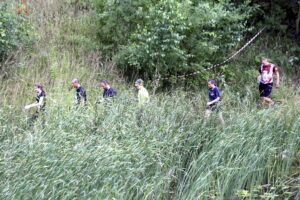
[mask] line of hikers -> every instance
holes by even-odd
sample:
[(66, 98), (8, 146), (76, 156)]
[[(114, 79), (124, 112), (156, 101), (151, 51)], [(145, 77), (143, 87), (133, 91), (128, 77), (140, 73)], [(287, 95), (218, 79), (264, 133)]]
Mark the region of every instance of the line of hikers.
[[(278, 70), (276, 66), (268, 61), (267, 58), (263, 57), (261, 59), (261, 64), (258, 69), (259, 73), (257, 80), (259, 84), (259, 88), (260, 97), (261, 101), (272, 104), (274, 103), (270, 96), (272, 91), (273, 83), (273, 74), (276, 73), (276, 88), (279, 88), (279, 79), (280, 79)], [(221, 124), (224, 124), (224, 120), (222, 114), (221, 103), (222, 101), (220, 92), (215, 81), (210, 79), (207, 84), (208, 84), (208, 101), (206, 105), (205, 118), (209, 117), (214, 110), (217, 114)], [(32, 104), (25, 106), (25, 110), (34, 107), (38, 108), (31, 119), (33, 121), (38, 118), (39, 114), (45, 112), (46, 102), (46, 94), (43, 85), (37, 82), (34, 87), (37, 93), (36, 102)], [(150, 102), (150, 98), (149, 94), (147, 90), (144, 86), (144, 82), (142, 79), (138, 79), (134, 85), (138, 90), (138, 105), (142, 106)], [(73, 87), (76, 91), (77, 104), (85, 104), (87, 100), (87, 96), (86, 91), (84, 87), (80, 85), (80, 79), (74, 78), (71, 83)], [(96, 104), (103, 102), (108, 98), (115, 97), (117, 94), (116, 90), (110, 86), (110, 83), (106, 80), (100, 81), (100, 85), (103, 90), (103, 99), (96, 101)]]

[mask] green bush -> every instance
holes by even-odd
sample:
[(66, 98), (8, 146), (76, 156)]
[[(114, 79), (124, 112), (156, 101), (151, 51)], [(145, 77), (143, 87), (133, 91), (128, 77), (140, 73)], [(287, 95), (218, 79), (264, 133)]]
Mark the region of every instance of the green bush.
[(26, 12), (18, 14), (18, 11), (16, 7), (13, 3), (7, 2), (1, 2), (0, 5), (0, 59), (2, 59), (8, 54), (12, 52), (16, 49), (22, 46), (27, 45), (30, 40), (31, 39), (33, 26), (30, 23), (27, 16)]
[[(134, 2), (122, 2), (94, 1), (95, 9), (98, 15), (98, 39), (101, 45), (100, 49), (105, 53), (114, 55), (117, 63), (120, 69), (131, 76), (132, 74), (141, 76), (146, 79), (153, 79), (158, 77), (171, 76), (192, 72), (203, 69), (213, 63), (221, 61), (230, 53), (235, 50), (237, 45), (242, 39), (247, 30), (246, 23), (250, 15), (252, 8), (246, 3), (237, 6), (226, 1), (217, 2), (205, 1), (200, 2), (187, 0), (176, 1), (172, 0), (164, 0), (156, 1), (141, 0)], [(199, 80), (192, 80), (196, 84), (207, 78), (207, 74), (203, 74)]]
[(183, 47), (182, 49), (182, 43), (185, 38), (185, 31), (189, 29), (187, 21), (188, 15), (187, 8), (189, 1), (184, 1), (181, 3), (170, 0), (163, 0), (154, 6), (149, 8), (149, 11), (146, 16), (146, 21), (144, 26), (138, 26), (136, 32), (132, 33), (131, 38), (129, 41), (128, 45), (123, 46), (121, 51), (118, 54), (118, 62), (121, 67), (125, 68), (125, 71), (130, 71), (134, 70), (139, 73), (149, 78), (157, 77), (161, 75), (164, 76), (172, 74), (173, 75), (187, 68), (187, 62), (189, 55)]

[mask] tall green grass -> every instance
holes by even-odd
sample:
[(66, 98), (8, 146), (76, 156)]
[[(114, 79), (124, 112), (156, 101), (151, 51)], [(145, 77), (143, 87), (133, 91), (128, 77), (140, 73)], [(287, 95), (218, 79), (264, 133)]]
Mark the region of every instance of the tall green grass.
[(76, 108), (53, 104), (48, 106), (45, 126), (38, 120), (32, 129), (26, 129), (26, 115), (15, 115), (14, 110), (10, 108), (2, 109), (0, 123), (1, 133), (0, 190), (2, 199), (170, 199), (239, 199), (238, 190), (250, 190), (260, 185), (270, 184), (275, 187), (279, 181), (296, 172), (299, 166), (299, 142), (300, 121), (298, 105), (291, 103), (268, 108), (252, 107), (247, 104), (242, 104), (236, 108), (225, 102), (223, 107), (226, 124), (223, 128), (214, 116), (206, 122), (203, 118), (204, 93), (190, 97), (181, 92), (177, 92), (171, 95), (153, 95), (151, 104), (141, 111), (135, 103), (127, 100), (136, 94), (131, 91), (123, 93), (112, 103)]

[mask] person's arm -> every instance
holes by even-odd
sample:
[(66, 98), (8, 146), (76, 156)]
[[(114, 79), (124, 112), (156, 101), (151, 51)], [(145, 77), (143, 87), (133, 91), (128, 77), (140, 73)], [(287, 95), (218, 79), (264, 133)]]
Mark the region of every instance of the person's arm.
[(258, 75), (256, 79), (257, 83), (260, 83), (261, 81), (261, 66), (259, 66), (258, 71)]
[(142, 104), (142, 95), (139, 90), (138, 95), (138, 104)]
[(80, 100), (80, 104), (84, 105), (86, 102), (86, 96), (81, 96)]
[(147, 99), (147, 104), (151, 103), (150, 102), (150, 96), (148, 94)]
[(149, 104), (150, 102), (150, 96), (147, 90), (146, 91), (145, 96), (146, 100), (146, 104)]
[(95, 104), (99, 104), (105, 101), (106, 97), (106, 91), (104, 90), (102, 95), (103, 96), (98, 98), (100, 99), (96, 101)]
[(84, 105), (86, 102), (86, 91), (83, 89), (82, 89), (79, 94), (80, 96), (80, 104)]
[(280, 80), (280, 76), (278, 70), (276, 72), (276, 88), (279, 88), (280, 86), (279, 82)]
[(26, 105), (25, 108), (26, 110), (32, 108), (33, 107), (37, 107), (39, 110), (40, 107), (43, 103), (44, 97), (40, 97), (39, 102), (34, 103), (29, 105)]
[(99, 99), (101, 100), (97, 100), (95, 103), (95, 104), (99, 104), (104, 102), (106, 100), (104, 99)]
[(216, 99), (207, 103), (207, 106), (211, 105), (219, 101), (220, 99), (220, 97), (217, 97)]
[(116, 90), (113, 90), (113, 97), (116, 96), (117, 96), (117, 94)]

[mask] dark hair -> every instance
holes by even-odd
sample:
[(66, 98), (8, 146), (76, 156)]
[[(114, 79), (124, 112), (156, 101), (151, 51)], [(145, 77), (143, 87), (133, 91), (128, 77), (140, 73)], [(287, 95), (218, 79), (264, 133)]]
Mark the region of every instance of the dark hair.
[(109, 85), (109, 81), (105, 80), (103, 80), (99, 83), (102, 83), (106, 85)]
[(207, 81), (210, 82), (212, 84), (216, 85), (216, 84), (215, 80), (211, 79)]
[(40, 83), (36, 83), (34, 86), (42, 90), (43, 92), (44, 90), (44, 86)]

